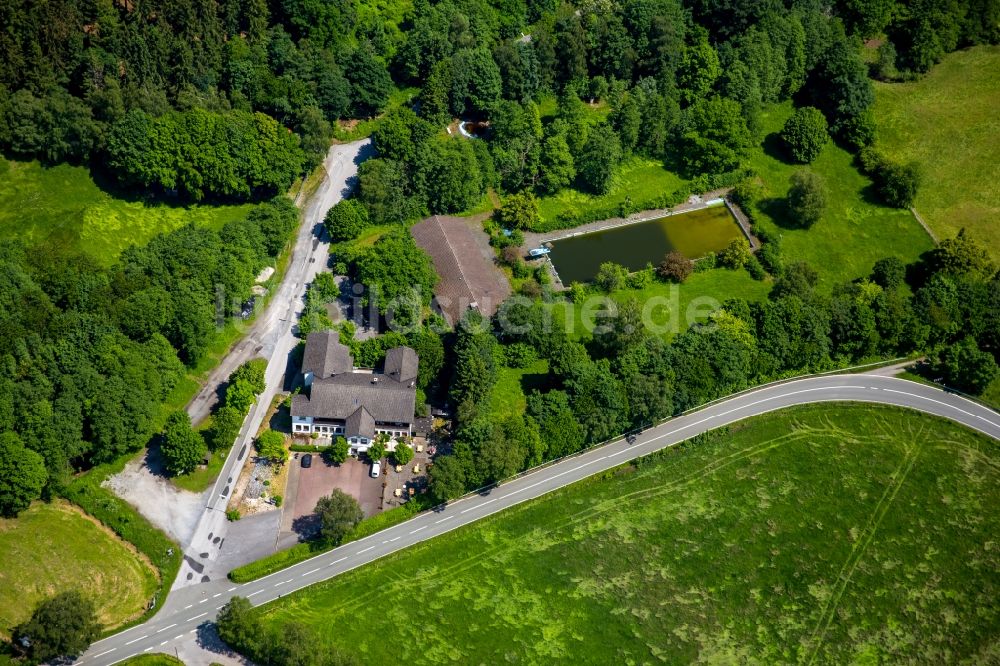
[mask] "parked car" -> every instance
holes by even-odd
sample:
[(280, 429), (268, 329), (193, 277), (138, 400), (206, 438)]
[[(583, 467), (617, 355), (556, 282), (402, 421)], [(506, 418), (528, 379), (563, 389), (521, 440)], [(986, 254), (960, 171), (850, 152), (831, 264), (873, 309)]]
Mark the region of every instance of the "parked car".
[(372, 465), (370, 474), (372, 478), (377, 478), (380, 476), (381, 468), (381, 464), (379, 461), (375, 461)]
[(305, 454), (301, 460), (301, 468), (311, 468), (312, 458), (313, 458), (312, 454)]

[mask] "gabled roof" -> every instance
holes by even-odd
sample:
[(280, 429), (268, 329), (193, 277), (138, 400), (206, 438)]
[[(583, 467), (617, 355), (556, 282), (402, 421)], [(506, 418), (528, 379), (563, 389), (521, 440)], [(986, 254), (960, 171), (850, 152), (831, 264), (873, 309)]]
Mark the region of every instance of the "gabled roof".
[(303, 374), (313, 373), (316, 379), (327, 378), (337, 374), (348, 373), (353, 369), (353, 359), (348, 347), (339, 342), (339, 333), (335, 331), (322, 331), (309, 334), (307, 338), (302, 365)]
[(361, 436), (369, 439), (373, 439), (375, 435), (375, 420), (365, 407), (361, 406), (345, 420), (345, 434), (348, 436)]
[(387, 377), (395, 380), (401, 383), (408, 383), (416, 379), (418, 374), (418, 358), (416, 352), (410, 348), (401, 346), (387, 350), (384, 363), (384, 373)]
[(324, 379), (318, 379), (313, 382), (308, 397), (302, 394), (294, 395), (291, 411), (292, 416), (324, 418), (345, 420), (363, 406), (376, 421), (390, 423), (409, 423), (413, 421), (415, 406), (415, 389), (406, 384), (388, 380), (379, 375), (363, 373), (347, 373)]
[(510, 296), (511, 288), (505, 276), (495, 264), (495, 260), (487, 238), (480, 228), (474, 230), (472, 225), (478, 225), (479, 220), (434, 215), (411, 227), (410, 232), (418, 246), (430, 255), (435, 269), (441, 279), (435, 288), (436, 305), (452, 325), (457, 325), (466, 311), (472, 308), (478, 309), (487, 318), (492, 317), (502, 302)]

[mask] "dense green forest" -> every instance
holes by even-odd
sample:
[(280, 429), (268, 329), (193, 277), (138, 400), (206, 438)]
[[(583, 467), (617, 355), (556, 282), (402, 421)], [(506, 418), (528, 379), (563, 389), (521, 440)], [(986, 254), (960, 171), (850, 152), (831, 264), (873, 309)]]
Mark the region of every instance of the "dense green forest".
[[(337, 121), (381, 115), (397, 86), (417, 87), (415, 103), (394, 108), (374, 129), (379, 156), (361, 166), (357, 203), (342, 211), (344, 241), (368, 225), (404, 222), (426, 212), (456, 212), (474, 205), (488, 187), (503, 193), (607, 190), (617, 163), (633, 153), (660, 160), (701, 187), (737, 183), (747, 175), (744, 158), (760, 137), (757, 117), (762, 105), (788, 99), (807, 109), (783, 135), (802, 162), (829, 136), (861, 153), (885, 200), (906, 206), (917, 183), (913, 173), (878, 154), (869, 75), (920, 73), (956, 47), (1000, 39), (1000, 2), (768, 0), (650, 0), (597, 4), (453, 1), (375, 8), (362, 2), (231, 0), (216, 2), (140, 0), (26, 0), (0, 3), (0, 144), (12, 157), (87, 163), (131, 188), (197, 200), (262, 198), (284, 191), (295, 177), (322, 159)], [(287, 202), (277, 202), (218, 232), (188, 227), (129, 250), (107, 271), (70, 252), (39, 255), (16, 244), (4, 245), (0, 355), (5, 366), (0, 401), (5, 458), (35, 451), (45, 466), (26, 465), (25, 493), (5, 505), (12, 512), (43, 490), (50, 492), (71, 471), (145, 445), (161, 404), (186, 364), (198, 362), (216, 322), (215, 293), (221, 287), (229, 303), (247, 298), (254, 273), (285, 244), (296, 217)], [(774, 304), (727, 306), (711, 335), (684, 333), (661, 355), (657, 339), (625, 340), (615, 331), (597, 337), (590, 350), (556, 339), (527, 341), (535, 354), (548, 358), (561, 388), (531, 401), (543, 433), (569, 427), (567, 404), (588, 442), (790, 368), (822, 367), (827, 358), (857, 358), (957, 340), (954, 332), (937, 339), (934, 331), (944, 312), (967, 333), (976, 317), (960, 313), (983, 300), (980, 287), (944, 284), (935, 277), (912, 297), (887, 285), (846, 287), (820, 306), (809, 298), (809, 268), (782, 267), (775, 238), (749, 264), (777, 279)], [(393, 288), (423, 284), (423, 304), (435, 279), (405, 233), (388, 235), (370, 249), (338, 257), (353, 277)], [(458, 365), (487, 369), (494, 355), (482, 335), (458, 334)], [(454, 117), (488, 120), (486, 141), (458, 141), (441, 130)], [(566, 447), (531, 444), (531, 453), (469, 478), (490, 478)], [(468, 380), (461, 371), (450, 388), (457, 405), (473, 405), (486, 380)], [(523, 422), (480, 427), (480, 440), (514, 439)], [(770, 321), (801, 322), (784, 343), (769, 340)], [(885, 35), (875, 66), (861, 60), (860, 42)], [(934, 305), (914, 322), (906, 314), (929, 299)], [(751, 363), (746, 343), (770, 354)], [(997, 349), (984, 331), (974, 349)], [(555, 110), (542, 115), (540, 101), (556, 96)], [(589, 112), (596, 102), (607, 106), (606, 120)], [(627, 399), (615, 386), (642, 392)], [(406, 256), (410, 274), (394, 270)], [(752, 186), (737, 189), (752, 199)]]
[(0, 488), (0, 515), (14, 515), (41, 495), (49, 496), (59, 491), (71, 473), (143, 448), (161, 425), (162, 404), (183, 374), (185, 365), (197, 364), (220, 325), (240, 312), (240, 305), (250, 297), (256, 274), (283, 249), (297, 225), (297, 210), (283, 197), (254, 210), (247, 219), (228, 224), (218, 232), (191, 225), (155, 238), (146, 247), (129, 247), (109, 270), (72, 251), (33, 253), (15, 241), (0, 245), (0, 410), (0, 470), (5, 471)]
[[(463, 209), (484, 187), (558, 189), (572, 183), (600, 192), (615, 162), (632, 151), (670, 160), (689, 173), (717, 173), (734, 169), (750, 144), (759, 105), (790, 97), (823, 111), (835, 136), (854, 146), (869, 143), (874, 131), (868, 109), (874, 97), (857, 47), (861, 39), (887, 34), (877, 69), (882, 73), (924, 72), (951, 49), (1000, 39), (1000, 4), (996, 0), (952, 1), (821, 0), (649, 0), (598, 4), (465, 0), (377, 8), (362, 1), (224, 0), (217, 2), (145, 0), (9, 0), (0, 6), (0, 144), (13, 155), (52, 161), (94, 162), (125, 182), (190, 197), (243, 198), (275, 194), (323, 156), (337, 120), (369, 117), (384, 111), (395, 84), (417, 86), (420, 125), (405, 117), (378, 137), (389, 165), (368, 167), (368, 198), (381, 197), (382, 216), (410, 216), (409, 201), (434, 211)], [(490, 152), (431, 138), (453, 116), (487, 116), (493, 124)], [(583, 127), (578, 100), (606, 99), (613, 108), (609, 126)], [(532, 101), (547, 92), (561, 96), (557, 120), (542, 128)], [(390, 178), (401, 192), (375, 193)]]

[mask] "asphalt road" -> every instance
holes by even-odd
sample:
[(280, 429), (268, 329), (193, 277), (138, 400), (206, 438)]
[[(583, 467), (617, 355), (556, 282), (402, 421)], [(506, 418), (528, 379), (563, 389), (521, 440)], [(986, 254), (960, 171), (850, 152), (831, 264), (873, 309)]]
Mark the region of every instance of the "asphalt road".
[(220, 608), (234, 595), (247, 597), (258, 606), (307, 586), (331, 578), (382, 557), (621, 464), (629, 460), (674, 445), (696, 435), (753, 416), (795, 405), (840, 401), (865, 402), (904, 407), (950, 419), (1000, 441), (1000, 414), (983, 406), (934, 387), (885, 376), (858, 374), (807, 378), (743, 393), (672, 420), (643, 432), (631, 446), (621, 439), (531, 472), (490, 491), (450, 503), (443, 509), (429, 512), (361, 540), (353, 542), (256, 581), (240, 585), (221, 580), (174, 590), (161, 610), (151, 621), (95, 643), (78, 662), (90, 666), (105, 666), (144, 652), (172, 652), (172, 643), (191, 639), (203, 624), (211, 622)]
[[(372, 153), (371, 140), (365, 140), (332, 146), (324, 163), (326, 175), (316, 192), (311, 195), (305, 209), (287, 272), (264, 311), (259, 314), (243, 342), (227, 356), (222, 364), (234, 369), (245, 360), (260, 357), (268, 360), (265, 376), (267, 387), (251, 409), (215, 483), (205, 496), (205, 506), (189, 543), (185, 544), (185, 558), (173, 589), (202, 583), (210, 566), (218, 557), (228, 530), (225, 513), (230, 494), (243, 462), (250, 453), (253, 438), (264, 418), (275, 393), (282, 389), (290, 353), (298, 342), (293, 328), (303, 308), (306, 289), (318, 272), (326, 268), (329, 255), (329, 245), (322, 227), (325, 214), (347, 191), (360, 163)], [(196, 398), (189, 407), (201, 409), (209, 400)]]

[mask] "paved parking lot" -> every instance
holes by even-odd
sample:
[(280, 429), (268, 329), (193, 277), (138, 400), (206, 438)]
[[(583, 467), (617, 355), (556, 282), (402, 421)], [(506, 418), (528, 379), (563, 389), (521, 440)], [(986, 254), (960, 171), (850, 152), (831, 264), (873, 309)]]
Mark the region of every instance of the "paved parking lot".
[[(312, 467), (305, 469), (301, 467), (301, 454), (298, 460), (291, 460), (289, 491), (294, 487), (295, 497), (289, 497), (289, 508), (291, 512), (291, 528), (300, 534), (311, 527), (309, 519), (318, 500), (322, 497), (330, 494), (333, 489), (339, 489), (358, 500), (365, 516), (372, 516), (380, 511), (383, 478), (374, 479), (370, 477), (370, 464), (351, 458), (339, 466), (326, 463), (321, 455), (313, 454)], [(289, 523), (286, 518), (283, 522), (283, 532)], [(291, 475), (295, 475), (296, 479), (292, 482)]]

